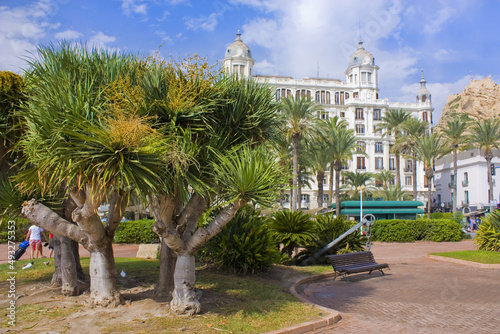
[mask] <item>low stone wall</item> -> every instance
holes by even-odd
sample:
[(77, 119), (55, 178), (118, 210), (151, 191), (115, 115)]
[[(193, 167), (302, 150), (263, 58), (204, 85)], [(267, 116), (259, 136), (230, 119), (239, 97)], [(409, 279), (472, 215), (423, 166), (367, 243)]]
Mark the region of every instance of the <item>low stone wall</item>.
[(155, 259), (158, 257), (160, 249), (160, 244), (140, 244), (137, 253), (136, 257), (138, 258), (149, 259)]

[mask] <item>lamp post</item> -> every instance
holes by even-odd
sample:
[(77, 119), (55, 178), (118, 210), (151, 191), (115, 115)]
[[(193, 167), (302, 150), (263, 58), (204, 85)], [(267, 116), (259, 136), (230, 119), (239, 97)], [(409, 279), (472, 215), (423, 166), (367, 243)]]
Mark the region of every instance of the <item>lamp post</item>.
[(360, 187), (360, 222), (362, 221), (363, 217), (363, 191), (365, 188), (365, 186), (363, 185), (361, 186)]

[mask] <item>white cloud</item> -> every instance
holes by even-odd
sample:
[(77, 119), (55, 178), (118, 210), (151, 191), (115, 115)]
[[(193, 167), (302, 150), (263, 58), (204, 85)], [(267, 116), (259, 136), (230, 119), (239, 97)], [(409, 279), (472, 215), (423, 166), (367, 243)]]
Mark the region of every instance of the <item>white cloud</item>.
[(83, 36), (84, 35), (79, 32), (74, 30), (65, 30), (67, 31), (60, 32), (55, 34), (54, 37), (59, 40), (68, 40), (77, 39)]
[(92, 47), (104, 48), (108, 48), (107, 44), (113, 42), (117, 39), (113, 36), (110, 36), (106, 35), (102, 32), (98, 32), (98, 33), (91, 37), (88, 43), (89, 46)]
[(185, 23), (187, 28), (194, 31), (197, 31), (201, 29), (207, 31), (212, 32), (217, 24), (217, 13), (213, 13), (208, 16), (201, 16), (198, 18), (185, 18)]
[(138, 14), (147, 15), (147, 5), (141, 2), (144, 2), (141, 0), (121, 0), (122, 2), (121, 8), (123, 13), (128, 16), (131, 16), (131, 14)]
[(49, 22), (50, 17), (56, 13), (58, 9), (57, 4), (51, 1), (44, 0), (40, 0), (25, 6), (12, 7), (0, 6), (0, 51), (0, 70), (9, 70), (19, 72), (27, 65), (24, 58), (29, 57), (31, 58), (36, 51), (36, 45), (47, 35), (47, 31), (57, 28), (60, 24)]

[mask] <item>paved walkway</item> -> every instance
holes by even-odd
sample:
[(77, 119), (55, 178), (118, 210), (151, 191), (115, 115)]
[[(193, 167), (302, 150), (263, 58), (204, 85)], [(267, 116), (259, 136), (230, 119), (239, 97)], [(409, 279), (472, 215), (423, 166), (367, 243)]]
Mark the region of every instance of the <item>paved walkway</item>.
[(349, 283), (342, 279), (324, 278), (299, 285), (297, 289), (301, 296), (316, 304), (336, 310), (341, 313), (342, 319), (338, 324), (309, 333), (500, 333), (500, 269), (484, 269), (462, 264), (444, 262), (426, 258), (427, 253), (475, 249), (473, 241), (467, 240), (461, 242), (451, 243), (416, 242), (407, 244), (387, 243), (373, 243), (372, 250), (378, 263), (389, 263), (391, 268), (383, 277), (378, 271), (369, 276), (365, 273), (349, 276)]

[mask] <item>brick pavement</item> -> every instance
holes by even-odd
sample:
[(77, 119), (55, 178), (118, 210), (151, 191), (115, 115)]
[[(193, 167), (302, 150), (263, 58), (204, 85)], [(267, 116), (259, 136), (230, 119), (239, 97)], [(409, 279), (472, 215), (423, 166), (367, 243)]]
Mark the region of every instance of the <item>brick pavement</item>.
[(391, 268), (384, 277), (378, 272), (357, 274), (349, 276), (349, 283), (341, 279), (325, 278), (300, 284), (297, 289), (301, 296), (316, 304), (336, 310), (341, 313), (342, 319), (338, 324), (311, 333), (425, 333), (500, 333), (500, 269), (485, 269), (461, 264), (438, 261), (426, 258), (426, 253), (435, 252), (475, 249), (471, 239), (456, 243), (443, 243), (419, 242), (408, 244), (382, 243), (374, 243), (372, 249), (377, 262), (389, 264)]

